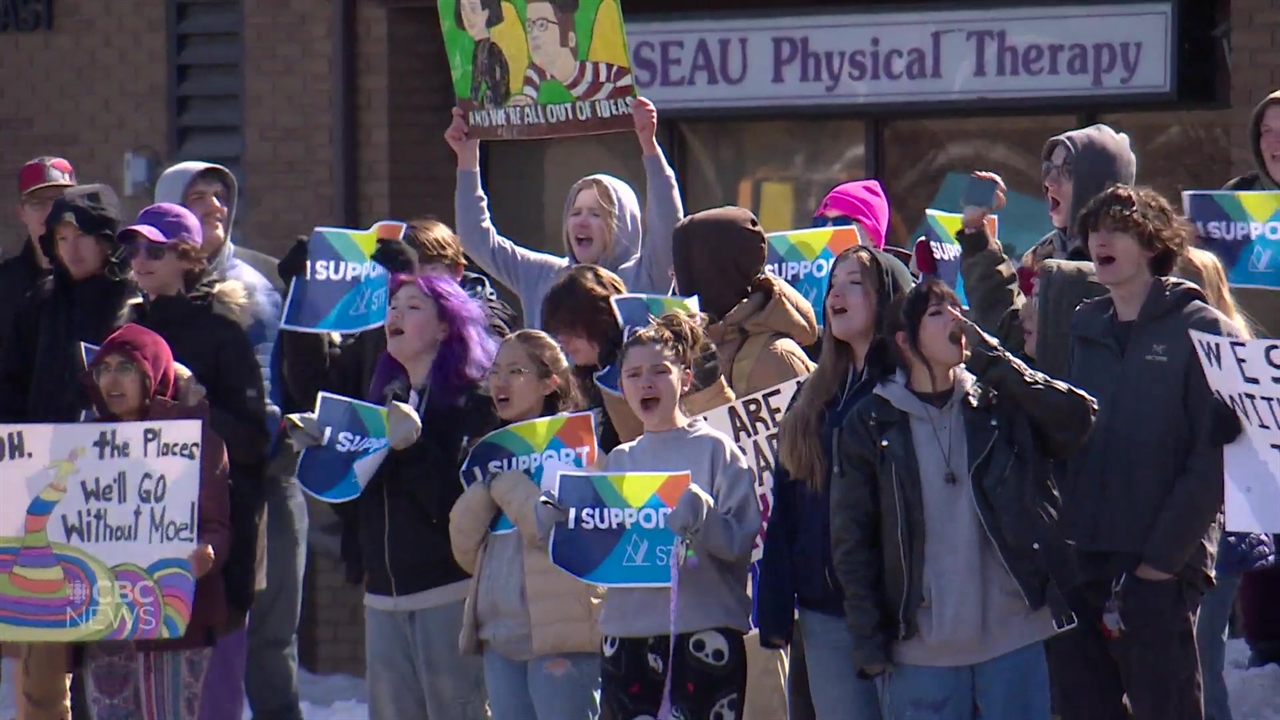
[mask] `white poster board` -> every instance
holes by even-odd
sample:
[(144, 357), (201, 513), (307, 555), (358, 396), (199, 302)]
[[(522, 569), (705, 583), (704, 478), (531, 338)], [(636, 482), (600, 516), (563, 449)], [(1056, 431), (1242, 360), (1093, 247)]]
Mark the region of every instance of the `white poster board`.
[(1236, 441), (1224, 447), (1226, 530), (1236, 532), (1280, 532), (1280, 339), (1245, 340), (1231, 339), (1192, 330), (1190, 334), (1211, 389), (1238, 414), (1244, 431)]

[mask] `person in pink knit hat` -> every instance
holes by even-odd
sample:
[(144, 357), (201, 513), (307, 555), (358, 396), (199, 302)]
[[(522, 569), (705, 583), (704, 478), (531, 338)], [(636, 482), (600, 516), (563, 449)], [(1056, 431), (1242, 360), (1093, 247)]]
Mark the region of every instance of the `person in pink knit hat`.
[(890, 214), (889, 204), (882, 186), (877, 180), (869, 179), (843, 183), (830, 191), (816, 210), (813, 217), (812, 227), (838, 227), (856, 225), (865, 241), (877, 249), (884, 249)]

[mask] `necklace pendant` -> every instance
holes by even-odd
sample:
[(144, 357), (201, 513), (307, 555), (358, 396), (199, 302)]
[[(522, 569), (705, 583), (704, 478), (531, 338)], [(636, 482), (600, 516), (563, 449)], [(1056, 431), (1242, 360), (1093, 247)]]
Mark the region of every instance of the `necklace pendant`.
[(957, 479), (955, 474), (953, 470), (948, 469), (945, 475), (945, 483), (953, 485), (957, 483)]

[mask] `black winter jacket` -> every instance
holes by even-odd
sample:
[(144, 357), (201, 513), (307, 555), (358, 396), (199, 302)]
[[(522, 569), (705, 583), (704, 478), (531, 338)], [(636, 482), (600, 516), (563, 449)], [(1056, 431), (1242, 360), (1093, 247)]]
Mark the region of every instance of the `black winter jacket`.
[[(402, 596), (422, 592), (469, 578), (454, 560), (448, 527), (451, 509), (464, 490), (458, 471), (470, 444), (501, 425), (491, 401), (476, 384), (453, 401), (444, 401), (429, 393), (426, 406), (417, 408), (423, 424), (418, 441), (406, 450), (391, 450), (359, 497), (353, 503), (358, 511), (339, 513), (344, 521), (344, 537), (359, 537), (359, 558), (346, 557), (350, 574), (352, 559), (361, 565), (366, 593), (383, 596)], [(409, 401), (409, 394), (404, 383), (392, 383), (381, 401)], [(351, 546), (344, 542), (344, 552)]]
[(1131, 330), (1127, 352), (1117, 341), (1113, 302), (1108, 295), (1084, 302), (1074, 315), (1071, 331), (1069, 381), (1098, 398), (1099, 410), (1095, 432), (1083, 449), (1069, 460), (1063, 490), (1065, 530), (1082, 553), (1112, 557), (1096, 570), (1102, 580), (1145, 563), (1164, 573), (1183, 575), (1188, 580), (1211, 577), (1220, 531), (1218, 516), (1223, 504), (1223, 456), (1220, 441), (1215, 439), (1215, 397), (1209, 387), (1187, 330), (1233, 337), (1239, 335), (1233, 324), (1209, 305), (1199, 287), (1179, 279), (1157, 277)]
[[(1001, 348), (984, 351), (975, 347), (968, 366), (978, 379), (965, 398), (963, 407), (973, 499), (987, 533), (1032, 611), (1048, 605), (1061, 627), (1072, 620), (1061, 590), (1073, 585), (1070, 550), (1056, 527), (1060, 503), (1051, 461), (1069, 455), (1084, 443), (1092, 427), (1097, 404), (1084, 392), (1032, 370)], [(924, 537), (923, 500), (909, 418), (882, 396), (874, 394), (857, 406), (840, 431), (831, 484), (831, 531), (835, 573), (845, 592), (844, 607), (859, 668), (889, 663), (891, 643), (917, 634), (915, 611), (923, 602)]]
[(21, 252), (0, 262), (0, 353), (5, 348), (13, 332), (13, 325), (26, 298), (51, 272), (39, 264), (40, 251), (35, 241), (29, 240), (23, 244)]
[(223, 570), (228, 602), (234, 624), (242, 621), (252, 604), (260, 568), (261, 543), (265, 541), (260, 532), (265, 504), (265, 477), (268, 447), (270, 441), (261, 370), (246, 328), (252, 321), (247, 291), (239, 282), (207, 277), (188, 294), (136, 300), (127, 306), (121, 322), (134, 322), (155, 332), (167, 341), (176, 361), (190, 369), (197, 382), (205, 388), (213, 431), (225, 442), (230, 462), (232, 549)]
[[(91, 408), (91, 401), (80, 379), (85, 369), (80, 344), (100, 345), (120, 324), (120, 315), (127, 302), (137, 297), (137, 291), (116, 258), (109, 259), (104, 273), (78, 281), (74, 281), (53, 255), (54, 270), (31, 291), (17, 309), (4, 347), (0, 349), (0, 422), (78, 422), (83, 412)], [(52, 252), (51, 247), (44, 249), (48, 258)]]

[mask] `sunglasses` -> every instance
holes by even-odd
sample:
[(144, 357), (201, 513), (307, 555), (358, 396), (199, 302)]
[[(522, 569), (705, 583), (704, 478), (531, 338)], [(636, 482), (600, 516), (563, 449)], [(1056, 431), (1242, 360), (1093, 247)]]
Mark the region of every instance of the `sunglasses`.
[(815, 228), (830, 227), (851, 227), (854, 223), (854, 219), (844, 215), (830, 216), (822, 215), (813, 217), (811, 227)]
[(126, 258), (131, 261), (140, 257), (145, 257), (148, 261), (157, 262), (163, 260), (171, 251), (170, 245), (160, 245), (147, 240), (143, 240), (130, 244), (126, 246)]

